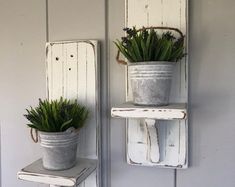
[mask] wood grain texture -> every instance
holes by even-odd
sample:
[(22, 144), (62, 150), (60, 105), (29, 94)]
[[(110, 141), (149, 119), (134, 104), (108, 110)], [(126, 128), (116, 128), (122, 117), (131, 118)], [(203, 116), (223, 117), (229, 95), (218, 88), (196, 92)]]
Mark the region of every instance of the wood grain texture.
[[(94, 40), (83, 40), (79, 41), (65, 41), (48, 43), (46, 48), (47, 54), (47, 77), (48, 99), (57, 99), (62, 96), (71, 99), (78, 99), (79, 102), (87, 107), (89, 111), (89, 117), (84, 127), (80, 130), (78, 150), (78, 156), (93, 159), (100, 159), (100, 149), (99, 145), (100, 137), (99, 133), (100, 123), (100, 117), (99, 110), (100, 112), (99, 95), (99, 47), (98, 42)], [(80, 186), (88, 186), (84, 183), (89, 183), (88, 187), (97, 187), (98, 173), (94, 173)]]
[(158, 119), (167, 120), (182, 119), (186, 119), (187, 117), (187, 115), (186, 104), (182, 103), (176, 104), (171, 104), (167, 106), (154, 107), (148, 106), (138, 106), (134, 105), (130, 102), (128, 102), (116, 107), (114, 107), (111, 109), (111, 113), (112, 117), (129, 118), (139, 118)]
[[(161, 121), (155, 127), (158, 133), (158, 137), (159, 141), (158, 144), (160, 152), (160, 161), (157, 163), (153, 163), (149, 158), (148, 153), (151, 152), (151, 146), (150, 142), (151, 138), (148, 132), (148, 128), (152, 129), (152, 126), (144, 126), (144, 119), (140, 120), (129, 119), (127, 122), (127, 162), (132, 164), (167, 167), (178, 168), (187, 168), (187, 120)], [(148, 0), (142, 1), (130, 0), (126, 0), (126, 26), (130, 27), (134, 26), (138, 27), (147, 26), (167, 26), (179, 28), (187, 36), (187, 29), (186, 0), (173, 0), (175, 1), (167, 0)], [(187, 57), (177, 64), (174, 73), (172, 84), (172, 88), (170, 96), (170, 103), (187, 103), (188, 97), (188, 72)], [(132, 95), (130, 86), (130, 82), (127, 81), (127, 101), (132, 101)], [(136, 114), (132, 114), (132, 116), (139, 117), (143, 117), (143, 111), (135, 110)], [(141, 137), (142, 144), (138, 146), (138, 136)], [(119, 110), (117, 116), (125, 115), (126, 116), (130, 114), (121, 113), (121, 115)], [(137, 159), (135, 155), (143, 155), (142, 157)], [(128, 77), (128, 68), (126, 74), (127, 80), (131, 80)], [(152, 115), (148, 114), (146, 118), (155, 117)], [(132, 113), (132, 111), (126, 111), (126, 113)], [(163, 119), (168, 117), (162, 117)], [(139, 128), (135, 126), (139, 126)]]
[(97, 165), (97, 160), (79, 158), (78, 160), (77, 158), (77, 163), (73, 168), (61, 171), (56, 171), (48, 170), (43, 168), (42, 159), (40, 159), (36, 161), (28, 166), (24, 168), (17, 174), (18, 178), (19, 179), (28, 181), (41, 183), (60, 186), (74, 186), (79, 184), (83, 181), (96, 169)]

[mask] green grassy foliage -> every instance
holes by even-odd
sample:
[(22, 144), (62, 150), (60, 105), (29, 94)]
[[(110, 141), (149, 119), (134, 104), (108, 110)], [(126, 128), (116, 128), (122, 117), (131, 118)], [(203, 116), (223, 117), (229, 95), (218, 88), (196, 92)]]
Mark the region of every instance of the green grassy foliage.
[(116, 40), (115, 44), (121, 53), (126, 57), (129, 62), (134, 62), (155, 61), (166, 61), (177, 62), (185, 56), (184, 49), (184, 36), (181, 36), (177, 39), (170, 31), (159, 33), (153, 28), (148, 29), (144, 28), (138, 30), (134, 27), (132, 28), (125, 28), (124, 30), (126, 33), (126, 37), (122, 37), (121, 42), (120, 40)]
[(77, 100), (73, 101), (65, 99), (61, 97), (59, 100), (51, 100), (53, 101), (39, 99), (39, 104), (36, 108), (30, 107), (30, 109), (26, 109), (27, 113), (27, 114), (23, 115), (32, 123), (26, 125), (32, 128), (36, 129), (40, 131), (49, 132), (62, 132), (71, 127), (73, 127), (77, 129), (81, 128), (84, 124), (84, 123), (88, 116), (88, 111), (85, 107), (78, 104)]

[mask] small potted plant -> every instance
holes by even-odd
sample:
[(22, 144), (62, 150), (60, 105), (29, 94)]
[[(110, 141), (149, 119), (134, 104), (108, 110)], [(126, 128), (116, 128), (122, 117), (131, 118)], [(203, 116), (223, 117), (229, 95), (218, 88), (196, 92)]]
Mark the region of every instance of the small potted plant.
[[(118, 49), (117, 57), (117, 61), (122, 64), (128, 65), (128, 72), (131, 84), (132, 91), (133, 95), (133, 100), (134, 104), (141, 105), (154, 105), (156, 106), (167, 105), (169, 101), (170, 90), (171, 86), (171, 81), (175, 64), (185, 56), (184, 49), (184, 36), (180, 30), (176, 28), (164, 27), (150, 27), (139, 29), (137, 30), (135, 27), (131, 28), (125, 28), (126, 36), (122, 37), (122, 41), (118, 40), (114, 42)], [(119, 59), (120, 52), (125, 56), (128, 62)], [(177, 37), (173, 35), (172, 30), (180, 35)], [(168, 31), (157, 32), (159, 29)]]
[[(43, 149), (43, 164), (44, 168), (51, 170), (64, 170), (70, 168), (74, 166), (76, 162), (76, 157), (78, 136), (78, 132), (81, 127), (83, 127), (84, 123), (88, 116), (88, 110), (83, 106), (78, 104), (76, 99), (73, 101), (61, 98), (58, 100), (43, 100), (39, 99), (39, 103), (36, 108), (30, 107), (30, 109), (26, 109), (27, 114), (23, 115), (31, 122), (27, 124), (31, 129), (31, 136), (36, 143), (39, 135), (40, 144)], [(33, 136), (33, 128), (36, 132), (36, 137)]]

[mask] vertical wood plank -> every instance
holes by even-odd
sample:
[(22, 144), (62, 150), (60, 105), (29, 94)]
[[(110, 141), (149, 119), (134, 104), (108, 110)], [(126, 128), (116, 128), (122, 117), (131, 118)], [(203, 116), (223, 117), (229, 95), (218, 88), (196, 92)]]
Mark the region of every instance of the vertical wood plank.
[[(187, 101), (188, 99), (188, 55), (186, 57), (182, 59), (180, 64), (181, 66), (181, 72), (185, 72), (186, 73), (181, 73), (181, 100), (183, 101)], [(187, 29), (188, 25), (188, 17), (187, 12), (188, 8), (187, 1), (189, 0), (182, 0), (180, 1), (181, 5), (180, 14), (181, 12), (180, 21), (180, 27), (181, 31), (185, 34), (185, 47), (186, 45), (185, 53), (188, 54), (188, 33), (189, 34)]]
[(175, 1), (169, 0), (163, 0), (162, 3), (162, 21), (164, 26), (175, 27), (181, 29), (179, 28), (180, 24), (181, 14), (180, 15), (181, 5), (181, 0), (173, 0)]
[(178, 165), (179, 149), (180, 149), (179, 144), (179, 138), (180, 140), (179, 131), (179, 122), (177, 121), (170, 121), (165, 123), (166, 129), (166, 135), (165, 137), (166, 141), (165, 154), (165, 158), (164, 163), (165, 161), (166, 165), (176, 166)]
[[(144, 25), (148, 25), (149, 17), (148, 4), (148, 0), (136, 0), (134, 1), (127, 1), (127, 7), (128, 11), (126, 15), (127, 16), (125, 22), (126, 20), (126, 26), (130, 27), (134, 26), (138, 27), (138, 28), (143, 26)], [(136, 19), (136, 15), (138, 15), (138, 19)]]
[[(96, 103), (98, 91), (97, 80), (97, 74), (98, 72), (97, 67), (97, 63), (95, 63), (98, 59), (97, 53), (98, 45), (96, 41), (94, 41), (90, 44), (88, 43), (84, 43), (83, 47), (79, 44), (78, 51), (81, 60), (79, 64), (80, 67), (85, 67), (87, 71), (83, 72), (83, 77), (80, 76), (79, 80), (79, 84), (80, 88), (77, 90), (86, 89), (86, 95), (83, 95), (80, 90), (80, 94), (77, 99), (83, 98), (84, 101), (89, 110), (90, 117), (87, 125), (83, 129), (82, 135), (79, 144), (81, 151), (79, 154), (80, 156), (89, 158), (93, 158), (98, 159), (98, 144), (97, 140), (98, 131), (98, 117), (97, 104), (93, 105)], [(97, 185), (98, 175), (96, 171), (88, 177), (86, 181), (81, 184), (82, 187), (94, 187)], [(95, 128), (94, 124), (97, 124)], [(86, 82), (86, 84), (83, 83)]]
[(53, 92), (48, 90), (52, 90), (53, 86), (52, 88), (53, 85), (52, 83), (53, 81), (48, 79), (50, 78), (48, 77), (52, 77), (52, 45), (50, 43), (46, 43), (46, 76), (47, 74), (46, 79), (46, 83), (47, 91), (46, 89), (47, 97), (48, 98), (50, 99), (53, 98), (52, 93)]
[(77, 43), (65, 43), (63, 44), (64, 62), (64, 66), (63, 70), (64, 78), (64, 87), (65, 87), (63, 95), (67, 98), (72, 99), (77, 98), (78, 83), (77, 78), (78, 74), (77, 70), (78, 66), (77, 59), (78, 59), (77, 48)]
[(163, 0), (149, 0), (148, 6), (149, 14), (149, 26), (163, 26)]
[[(68, 41), (62, 42), (58, 42), (47, 44), (47, 51), (52, 55), (47, 55), (48, 71), (48, 93), (51, 99), (56, 99), (62, 96), (71, 99), (77, 99), (82, 104), (88, 107), (89, 113), (90, 114), (85, 126), (80, 131), (78, 147), (78, 156), (81, 157), (99, 159), (99, 146), (98, 148), (99, 134), (98, 136), (100, 124), (99, 119), (99, 90), (98, 83), (99, 79), (98, 74), (98, 60), (99, 56), (98, 51), (98, 41), (86, 41), (78, 41), (72, 42)], [(98, 183), (98, 174), (95, 170), (80, 186), (85, 187), (97, 187)]]
[(166, 141), (167, 141), (165, 137), (166, 137), (167, 132), (166, 123), (165, 125), (166, 121), (158, 121), (157, 125), (158, 131), (159, 142), (160, 158), (160, 162), (164, 163), (164, 162), (166, 155)]
[(99, 115), (97, 112), (97, 107), (93, 104), (97, 102), (96, 101), (98, 92), (96, 84), (97, 80), (97, 75), (95, 59), (97, 51), (95, 51), (95, 46), (97, 49), (97, 43), (94, 44), (88, 44), (86, 45), (87, 59), (87, 73), (86, 77), (87, 81), (87, 91), (86, 89), (87, 101), (86, 106), (89, 108), (90, 116), (89, 126), (86, 127), (86, 131), (87, 131), (86, 135), (86, 139), (85, 141), (88, 147), (86, 148), (87, 150), (86, 156), (91, 158), (93, 157), (97, 158), (97, 148), (96, 140), (94, 143), (94, 139), (96, 139), (97, 133), (97, 128), (95, 128), (93, 124), (97, 124), (97, 116)]
[[(86, 105), (87, 103), (86, 90), (87, 92), (87, 55), (86, 44), (84, 43), (79, 43), (77, 44), (78, 62), (78, 89), (77, 91), (78, 95), (78, 99), (81, 104)], [(81, 132), (79, 138), (79, 142), (78, 147), (80, 151), (78, 153), (80, 157), (84, 157), (86, 156), (85, 149), (86, 151), (86, 146), (84, 143), (86, 139), (86, 127), (85, 127), (81, 129)]]
[(51, 60), (49, 60), (51, 63), (51, 69), (49, 73), (51, 74), (51, 78), (49, 78), (49, 85), (51, 85), (50, 95), (49, 93), (50, 98), (48, 99), (57, 99), (64, 95), (64, 70), (63, 72), (64, 65), (63, 46), (63, 44), (59, 44), (57, 45), (52, 45), (51, 48)]
[(183, 121), (180, 121), (180, 132), (179, 136), (181, 137), (179, 142), (180, 146), (179, 144), (180, 150), (180, 154), (178, 159), (179, 159), (178, 161), (180, 164), (185, 166), (186, 169), (188, 166), (188, 122), (186, 121), (187, 122)]
[(78, 62), (78, 89), (77, 91), (78, 95), (78, 99), (84, 104), (88, 103), (87, 102), (87, 94), (86, 96), (87, 88), (87, 50), (86, 43), (79, 43), (77, 44)]
[[(173, 1), (169, 0), (156, 0), (142, 1), (140, 2), (132, 0), (127, 0), (127, 12), (126, 21), (128, 28), (134, 25), (138, 25), (139, 27), (146, 26), (164, 26), (175, 27), (181, 29), (183, 28), (183, 32), (185, 33), (186, 22), (186, 18), (185, 11), (186, 9), (184, 0), (177, 0)], [(162, 135), (158, 135), (161, 139), (159, 143), (160, 149), (160, 157), (161, 163), (155, 165), (161, 165), (172, 166), (182, 165), (185, 161), (187, 147), (186, 143), (187, 139), (187, 121), (179, 121), (175, 120), (173, 121), (168, 121), (160, 122), (165, 125), (157, 125), (160, 134)], [(182, 62), (177, 63), (174, 73), (172, 84), (172, 88), (170, 98), (170, 102), (187, 102), (187, 63), (186, 59), (183, 59)], [(127, 147), (130, 157), (137, 153), (135, 153), (134, 148), (130, 148), (135, 145), (133, 142), (138, 139), (131, 139), (134, 137), (131, 133), (139, 133), (136, 136), (144, 137), (147, 134), (140, 134), (145, 132), (143, 131), (133, 131), (133, 126), (130, 131), (129, 125), (134, 122), (127, 119), (127, 126), (128, 134), (127, 141), (133, 141), (131, 145), (127, 143)], [(130, 101), (132, 100), (132, 95), (130, 86), (130, 82), (127, 82), (127, 100)], [(154, 165), (148, 157), (142, 157), (142, 163), (145, 163), (145, 165)], [(151, 153), (151, 145), (149, 140), (145, 145)], [(147, 125), (147, 132), (151, 131), (151, 127)], [(138, 149), (144, 152), (140, 153), (145, 156), (144, 149)], [(135, 124), (140, 125), (137, 121)], [(128, 76), (128, 68), (127, 70), (127, 78)], [(173, 33), (176, 34), (178, 37), (178, 33)], [(127, 80), (131, 80), (128, 77)], [(145, 139), (149, 139), (146, 136)], [(133, 151), (133, 153), (129, 152)]]

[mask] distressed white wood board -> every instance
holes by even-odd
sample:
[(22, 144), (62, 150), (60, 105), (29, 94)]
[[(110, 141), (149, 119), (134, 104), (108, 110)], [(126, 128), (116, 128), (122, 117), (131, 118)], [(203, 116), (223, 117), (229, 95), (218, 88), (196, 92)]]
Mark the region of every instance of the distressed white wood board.
[[(47, 43), (46, 48), (47, 58), (46, 56), (47, 66), (47, 93), (49, 99), (57, 99), (62, 96), (71, 99), (78, 99), (79, 102), (89, 108), (89, 118), (86, 122), (86, 124), (80, 131), (78, 147), (78, 157), (81, 157), (100, 160), (100, 117), (99, 84), (99, 45), (97, 40), (80, 40), (78, 41), (69, 41), (53, 42)], [(81, 185), (85, 187), (97, 187), (99, 183), (99, 168), (89, 176)]]
[(184, 119), (186, 119), (187, 115), (186, 104), (184, 103), (180, 103), (172, 104), (165, 106), (154, 107), (152, 106), (137, 106), (131, 103), (132, 102), (128, 102), (116, 107), (112, 107), (111, 112), (112, 117), (125, 118), (138, 118), (167, 120)]
[(61, 171), (56, 171), (48, 170), (43, 168), (42, 159), (40, 159), (36, 161), (28, 166), (24, 168), (19, 172), (18, 172), (17, 176), (19, 179), (28, 181), (41, 183), (53, 185), (64, 186), (74, 186), (79, 184), (84, 180), (95, 170), (97, 166), (97, 162), (96, 160), (79, 158), (76, 164), (73, 168)]
[[(170, 120), (155, 122), (155, 128), (156, 130), (143, 119), (127, 119), (127, 143), (126, 147), (127, 157), (127, 163), (142, 166), (154, 166), (176, 168), (188, 168), (188, 123), (187, 119), (183, 120)], [(129, 27), (135, 26), (138, 28), (145, 26), (166, 26), (179, 28), (186, 36), (186, 42), (187, 40), (187, 9), (186, 0), (166, 0), (162, 1), (158, 0), (126, 0), (126, 26)], [(174, 74), (172, 84), (172, 88), (170, 98), (171, 103), (188, 103), (188, 63), (187, 58), (183, 59), (177, 63)], [(127, 101), (132, 101), (132, 96), (130, 83), (126, 80)], [(159, 148), (159, 155), (152, 154), (153, 151), (156, 152), (156, 147)], [(158, 141), (154, 142), (150, 141), (156, 137), (158, 137)], [(128, 70), (127, 68), (126, 78), (128, 81)], [(154, 162), (153, 160), (157, 161), (159, 157), (159, 162)], [(154, 138), (150, 137), (154, 135)], [(186, 51), (187, 53), (187, 46)]]

